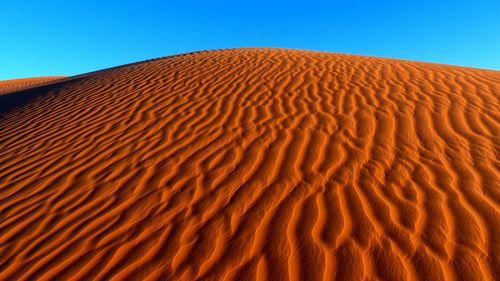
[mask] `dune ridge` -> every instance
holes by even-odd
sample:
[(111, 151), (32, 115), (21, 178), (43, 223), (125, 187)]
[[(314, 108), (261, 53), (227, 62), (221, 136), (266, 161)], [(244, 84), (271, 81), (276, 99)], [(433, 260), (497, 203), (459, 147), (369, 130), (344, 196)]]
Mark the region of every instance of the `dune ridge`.
[(39, 89), (35, 98), (7, 109), (0, 122), (0, 279), (110, 280), (500, 280), (500, 72), (488, 70), (359, 56), (283, 49), (255, 49), (249, 48), (199, 52), (138, 63), (96, 72)]
[(12, 92), (18, 91), (32, 87), (36, 87), (49, 82), (54, 82), (54, 80), (65, 78), (65, 76), (40, 76), (42, 77), (22, 78), (18, 79), (4, 80), (0, 81), (0, 94), (4, 94)]

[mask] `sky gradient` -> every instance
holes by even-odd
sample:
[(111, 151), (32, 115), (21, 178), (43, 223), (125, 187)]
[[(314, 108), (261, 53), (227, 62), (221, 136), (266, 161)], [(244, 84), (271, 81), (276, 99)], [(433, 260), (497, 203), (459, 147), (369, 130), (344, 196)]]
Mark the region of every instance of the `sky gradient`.
[(0, 4), (0, 80), (27, 77), (51, 75), (74, 75), (133, 62), (180, 53), (210, 49), (241, 47), (281, 47), (334, 52), (442, 63), (500, 70), (500, 1), (425, 0), (413, 1), (366, 1), (362, 0), (322, 1), (217, 1), (110, 1), (88, 0), (84, 1), (2, 0)]

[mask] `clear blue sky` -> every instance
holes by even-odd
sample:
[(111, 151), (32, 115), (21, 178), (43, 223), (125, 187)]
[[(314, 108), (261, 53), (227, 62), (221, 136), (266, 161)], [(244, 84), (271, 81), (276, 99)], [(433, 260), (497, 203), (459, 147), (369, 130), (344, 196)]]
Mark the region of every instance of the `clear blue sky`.
[(51, 75), (73, 75), (132, 62), (174, 54), (206, 49), (237, 47), (283, 47), (368, 55), (461, 65), (500, 70), (500, 0), (414, 0), (382, 1), (352, 0), (313, 1), (209, 1), (145, 0), (137, 1), (87, 0), (83, 1), (37, 0), (0, 0), (0, 80), (12, 78)]

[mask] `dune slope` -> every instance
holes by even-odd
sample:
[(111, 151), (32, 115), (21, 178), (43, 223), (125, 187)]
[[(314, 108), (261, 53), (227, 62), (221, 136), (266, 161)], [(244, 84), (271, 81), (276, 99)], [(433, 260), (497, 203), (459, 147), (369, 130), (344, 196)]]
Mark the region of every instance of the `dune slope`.
[(500, 72), (451, 66), (366, 57), (280, 49), (235, 49), (192, 53), (153, 60), (92, 73), (65, 82), (32, 89), (27, 100), (5, 108), (0, 121), (0, 280), (52, 279), (57, 280), (495, 280), (500, 278)]
[(4, 94), (16, 91), (18, 91), (35, 86), (46, 83), (51, 82), (58, 79), (64, 78), (64, 76), (43, 76), (41, 77), (25, 78), (8, 80), (4, 80), (0, 81), (0, 94)]

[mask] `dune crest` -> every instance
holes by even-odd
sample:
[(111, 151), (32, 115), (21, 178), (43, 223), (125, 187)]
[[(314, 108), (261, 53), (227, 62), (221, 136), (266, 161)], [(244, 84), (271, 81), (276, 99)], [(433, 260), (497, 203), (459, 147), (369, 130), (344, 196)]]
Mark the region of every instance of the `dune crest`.
[(4, 94), (12, 92), (21, 90), (32, 87), (59, 79), (64, 78), (64, 76), (41, 76), (43, 77), (22, 78), (18, 79), (4, 80), (0, 81), (0, 94)]
[(232, 49), (178, 55), (105, 70), (30, 90), (28, 99), (6, 108), (0, 123), (0, 280), (52, 279), (57, 280), (481, 280), (500, 280), (500, 72), (487, 70), (368, 57), (279, 49)]

